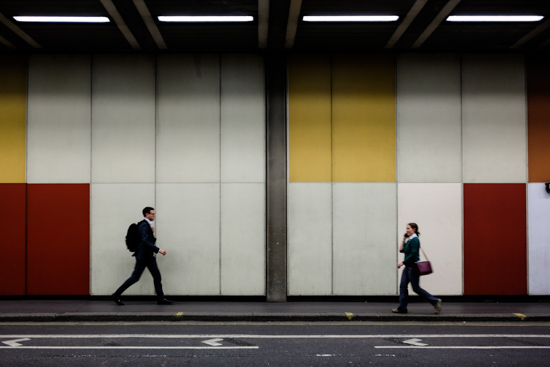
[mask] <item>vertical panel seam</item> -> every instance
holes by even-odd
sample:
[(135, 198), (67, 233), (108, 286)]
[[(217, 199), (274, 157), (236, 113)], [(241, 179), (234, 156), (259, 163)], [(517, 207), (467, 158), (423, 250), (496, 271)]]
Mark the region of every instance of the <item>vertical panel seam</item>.
[(334, 140), (333, 136), (334, 132), (333, 117), (333, 72), (334, 54), (329, 54), (330, 88), (330, 113), (331, 135), (331, 147), (330, 145), (331, 153), (331, 184), (331, 204), (330, 208), (331, 212), (331, 295), (334, 295), (334, 252), (334, 166)]
[(222, 230), (222, 86), (223, 88), (222, 79), (222, 55), (218, 53), (219, 87), (218, 94), (219, 98), (219, 153), (218, 151), (219, 157), (219, 194), (219, 250), (218, 248), (219, 254), (219, 292), (218, 290), (219, 295), (222, 295)]

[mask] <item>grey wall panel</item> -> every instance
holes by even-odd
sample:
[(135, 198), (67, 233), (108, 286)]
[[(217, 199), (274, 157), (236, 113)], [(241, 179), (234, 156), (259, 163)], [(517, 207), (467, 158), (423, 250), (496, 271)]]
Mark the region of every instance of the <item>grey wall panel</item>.
[(266, 236), (265, 227), (266, 220), (265, 215), (265, 185), (261, 183), (230, 184), (226, 183), (221, 185), (221, 294), (226, 295), (265, 295), (266, 281), (266, 259), (265, 240)]
[(157, 212), (157, 230), (158, 246), (167, 250), (167, 254), (162, 260), (163, 281), (166, 294), (181, 295), (220, 295), (220, 185), (215, 183), (206, 183), (202, 184), (156, 184)]
[(546, 192), (544, 183), (530, 183), (528, 186), (528, 269), (529, 290), (528, 291), (530, 295), (550, 295), (550, 283), (548, 280), (550, 277), (550, 237), (548, 234), (548, 226), (550, 215), (550, 195)]
[(333, 240), (333, 282), (335, 295), (397, 295), (395, 265), (397, 260), (394, 242), (397, 222), (396, 183), (335, 183), (333, 189), (333, 225), (334, 229)]
[(92, 182), (155, 182), (155, 64), (152, 56), (142, 55), (98, 55), (93, 57), (92, 92)]
[(221, 182), (265, 182), (265, 87), (262, 57), (256, 55), (222, 55), (221, 84)]
[(81, 55), (31, 55), (29, 65), (28, 97), (27, 158), (27, 183), (90, 183), (91, 139), (91, 74), (90, 57)]
[(405, 54), (398, 57), (397, 70), (397, 136), (398, 182), (462, 182), (461, 97), (461, 78), (460, 57), (456, 55), (429, 55)]
[[(90, 252), (91, 262), (90, 287), (92, 295), (111, 295), (131, 274), (135, 265), (135, 259), (127, 249), (124, 241), (128, 226), (143, 219), (142, 209), (147, 206), (155, 206), (155, 191), (154, 184), (91, 184), (91, 247)], [(140, 280), (126, 291), (123, 295), (154, 295), (154, 289), (151, 275), (146, 271)], [(163, 263), (159, 262), (161, 274), (165, 275)]]
[(289, 183), (288, 188), (288, 295), (332, 295), (332, 183)]
[(157, 181), (166, 183), (175, 182), (219, 182), (220, 178), (220, 57), (216, 55), (163, 55), (158, 58), (157, 74)]
[(468, 54), (463, 56), (463, 144), (464, 166), (464, 183), (521, 183), (527, 181), (527, 139), (525, 73), (524, 59), (522, 55), (484, 55)]

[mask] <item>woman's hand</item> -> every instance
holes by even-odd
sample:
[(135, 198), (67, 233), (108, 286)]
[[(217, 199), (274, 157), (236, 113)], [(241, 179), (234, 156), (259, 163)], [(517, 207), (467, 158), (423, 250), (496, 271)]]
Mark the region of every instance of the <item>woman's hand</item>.
[(404, 265), (401, 261), (401, 263), (399, 263), (397, 267), (398, 267), (398, 269), (402, 267)]

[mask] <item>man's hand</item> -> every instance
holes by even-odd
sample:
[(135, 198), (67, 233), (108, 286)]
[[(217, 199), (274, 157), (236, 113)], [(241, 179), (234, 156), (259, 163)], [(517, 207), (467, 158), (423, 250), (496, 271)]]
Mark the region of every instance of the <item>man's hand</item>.
[(160, 248), (159, 253), (163, 255), (163, 256), (166, 255), (167, 252), (165, 250), (161, 249)]

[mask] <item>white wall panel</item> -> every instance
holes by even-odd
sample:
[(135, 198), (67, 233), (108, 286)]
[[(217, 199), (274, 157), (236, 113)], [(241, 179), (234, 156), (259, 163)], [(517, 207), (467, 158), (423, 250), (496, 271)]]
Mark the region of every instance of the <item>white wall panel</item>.
[(332, 291), (332, 183), (289, 183), (288, 189), (288, 295), (330, 295)]
[(456, 55), (429, 55), (406, 54), (398, 56), (397, 71), (397, 145), (398, 167), (398, 182), (462, 182), (461, 103), (461, 89), (460, 58)]
[[(406, 225), (411, 222), (417, 223), (419, 227), (421, 245), (432, 264), (435, 273), (421, 278), (421, 286), (433, 295), (463, 295), (463, 257), (462, 184), (447, 183), (449, 184), (398, 184), (398, 232), (395, 241), (395, 247), (398, 252), (398, 246), (402, 240)], [(399, 253), (398, 263), (403, 260), (403, 254)], [(398, 284), (401, 277), (401, 269), (398, 275)], [(421, 260), (423, 256), (421, 251)]]
[(157, 181), (165, 183), (174, 182), (219, 182), (220, 178), (220, 59), (218, 55), (164, 55), (158, 57), (157, 92), (158, 103), (157, 120)]
[(529, 239), (528, 252), (529, 289), (528, 291), (530, 295), (550, 295), (550, 264), (550, 237), (548, 232), (550, 213), (550, 195), (546, 192), (544, 183), (530, 183), (528, 186), (528, 232)]
[(498, 183), (527, 182), (526, 107), (525, 72), (524, 59), (522, 55), (487, 55), (465, 54), (463, 58), (463, 126), (464, 182), (471, 183)]
[(333, 275), (334, 295), (397, 295), (395, 265), (397, 260), (394, 242), (397, 222), (396, 183), (335, 183), (333, 187), (333, 204), (334, 212), (333, 217), (334, 225), (333, 254), (334, 271)]
[(265, 90), (262, 58), (257, 55), (242, 55), (222, 55), (221, 85), (221, 182), (265, 182)]
[[(130, 223), (142, 220), (142, 209), (147, 206), (154, 206), (155, 193), (154, 184), (91, 184), (91, 267), (91, 287), (91, 295), (110, 295), (131, 275), (135, 265), (135, 259), (127, 249), (125, 243), (126, 232)], [(152, 278), (149, 272), (145, 271), (140, 281), (129, 288), (123, 295), (155, 295)], [(163, 262), (159, 258), (159, 265), (162, 276), (166, 275)]]
[(166, 294), (181, 295), (220, 295), (220, 184), (157, 184), (157, 230), (158, 246), (168, 251), (163, 260), (163, 279)]
[(91, 69), (89, 56), (75, 55), (32, 55), (29, 62), (27, 152), (27, 183), (90, 183), (91, 145)]
[(93, 58), (92, 93), (92, 182), (155, 182), (155, 66), (153, 57), (143, 55), (98, 55)]
[(265, 295), (266, 276), (265, 225), (265, 185), (261, 183), (229, 184), (221, 184), (221, 294), (226, 295)]

